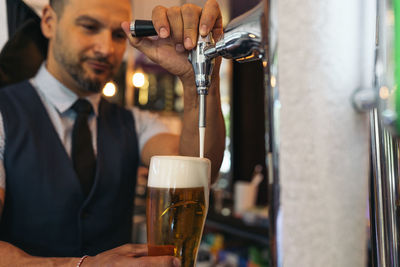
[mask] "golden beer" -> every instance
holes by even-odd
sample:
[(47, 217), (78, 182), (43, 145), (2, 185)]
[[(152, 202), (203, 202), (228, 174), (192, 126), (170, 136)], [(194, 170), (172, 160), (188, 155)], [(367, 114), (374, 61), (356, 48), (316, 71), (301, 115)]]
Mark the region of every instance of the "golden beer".
[(147, 234), (149, 255), (153, 256), (166, 255), (173, 255), (181, 259), (182, 266), (195, 266), (198, 248), (200, 243), (208, 206), (210, 167), (210, 160), (204, 159), (187, 157), (167, 156), (158, 156), (152, 158), (150, 167), (147, 196), (147, 205), (146, 209), (147, 217)]

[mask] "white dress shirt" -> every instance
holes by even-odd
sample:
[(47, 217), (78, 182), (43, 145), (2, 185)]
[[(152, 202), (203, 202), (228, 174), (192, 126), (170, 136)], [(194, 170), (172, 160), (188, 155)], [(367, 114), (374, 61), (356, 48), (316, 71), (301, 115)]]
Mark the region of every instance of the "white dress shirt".
[(8, 22), (7, 5), (6, 1), (0, 1), (0, 51), (8, 40), (9, 39), (8, 28)]
[[(58, 135), (68, 154), (71, 155), (72, 135), (73, 125), (77, 114), (70, 108), (78, 98), (76, 94), (69, 90), (47, 71), (44, 63), (42, 65), (35, 77), (30, 80), (30, 82), (36, 90), (45, 107)], [(169, 132), (168, 127), (160, 121), (156, 115), (146, 111), (142, 111), (137, 108), (130, 108), (133, 114), (135, 121), (135, 126), (140, 150), (139, 155), (147, 141), (156, 134), (164, 132)], [(97, 153), (97, 122), (96, 118), (98, 114), (98, 108), (102, 94), (96, 94), (85, 98), (93, 105), (94, 114), (89, 117), (89, 126), (92, 136), (92, 141), (95, 155)], [(0, 112), (0, 188), (5, 188), (6, 178), (3, 160), (4, 158), (4, 151), (6, 140), (2, 116)]]

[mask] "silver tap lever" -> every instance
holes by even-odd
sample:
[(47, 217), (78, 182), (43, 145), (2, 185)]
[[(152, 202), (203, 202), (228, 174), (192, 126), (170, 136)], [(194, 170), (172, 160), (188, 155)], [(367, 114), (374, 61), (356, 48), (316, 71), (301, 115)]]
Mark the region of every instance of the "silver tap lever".
[(211, 77), (214, 65), (215, 60), (214, 58), (208, 59), (210, 58), (205, 57), (204, 53), (207, 47), (215, 45), (211, 33), (205, 37), (199, 35), (197, 45), (189, 54), (188, 60), (191, 62), (195, 76), (195, 81), (198, 95), (200, 96), (199, 101), (199, 127), (206, 127), (206, 97), (205, 97), (208, 93), (208, 89), (211, 83)]
[(208, 59), (204, 54), (206, 48), (215, 45), (213, 40), (211, 33), (205, 37), (198, 36), (198, 40), (197, 45), (189, 54), (188, 59), (191, 62), (195, 76), (195, 80), (197, 89), (199, 95), (203, 94), (206, 95), (208, 94), (208, 88), (211, 82), (211, 76), (214, 65), (214, 58)]

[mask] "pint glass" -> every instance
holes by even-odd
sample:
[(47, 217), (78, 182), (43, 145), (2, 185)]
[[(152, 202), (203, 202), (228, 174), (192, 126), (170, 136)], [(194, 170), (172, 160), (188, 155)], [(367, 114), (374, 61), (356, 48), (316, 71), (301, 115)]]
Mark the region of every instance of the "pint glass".
[(183, 267), (191, 267), (195, 265), (198, 250), (208, 209), (210, 176), (210, 170), (211, 164), (209, 160), (204, 158), (187, 157), (179, 156), (155, 156), (151, 158), (148, 181), (146, 213), (147, 215), (147, 237), (149, 256), (171, 255), (178, 257), (181, 261)]

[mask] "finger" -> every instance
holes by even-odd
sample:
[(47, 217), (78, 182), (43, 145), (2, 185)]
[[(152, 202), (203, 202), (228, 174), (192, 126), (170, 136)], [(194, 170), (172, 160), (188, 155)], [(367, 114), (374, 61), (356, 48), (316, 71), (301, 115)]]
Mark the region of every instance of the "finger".
[(181, 263), (179, 259), (171, 256), (157, 256), (155, 257), (145, 257), (137, 258), (137, 259), (134, 266), (145, 266), (164, 267), (180, 267)]
[(125, 21), (121, 23), (121, 27), (125, 33), (128, 39), (132, 46), (136, 47), (140, 41), (140, 38), (134, 38), (131, 33), (130, 30), (130, 23), (126, 21)]
[(172, 7), (167, 10), (167, 15), (171, 31), (171, 36), (175, 44), (183, 44), (183, 23), (181, 11), (180, 7)]
[(137, 49), (143, 53), (149, 56), (152, 56), (152, 52), (154, 55), (153, 44), (153, 40), (150, 39), (152, 38), (141, 37), (143, 38), (136, 38), (131, 35), (130, 30), (129, 28), (130, 24), (129, 22), (123, 22), (122, 21), (121, 26), (127, 36), (128, 39), (130, 44)]
[(199, 27), (200, 34), (204, 37), (211, 31), (212, 31), (214, 39), (219, 39), (222, 34), (223, 31), (222, 18), (221, 12), (218, 4), (216, 0), (208, 0), (205, 4), (203, 9), (202, 12), (200, 20)]
[(119, 255), (123, 255), (128, 256), (126, 255), (133, 256), (138, 256), (147, 255), (147, 250), (148, 252), (147, 245), (145, 244), (126, 244), (108, 251), (111, 253), (115, 253)]
[(201, 12), (201, 8), (192, 4), (186, 4), (182, 6), (181, 10), (184, 28), (183, 31), (184, 45), (187, 50), (192, 50), (197, 42), (199, 24), (199, 20)]
[(166, 38), (170, 36), (170, 28), (168, 19), (167, 14), (167, 8), (166, 8), (162, 6), (157, 6), (153, 9), (152, 14), (152, 19), (154, 27), (158, 34), (161, 38)]

